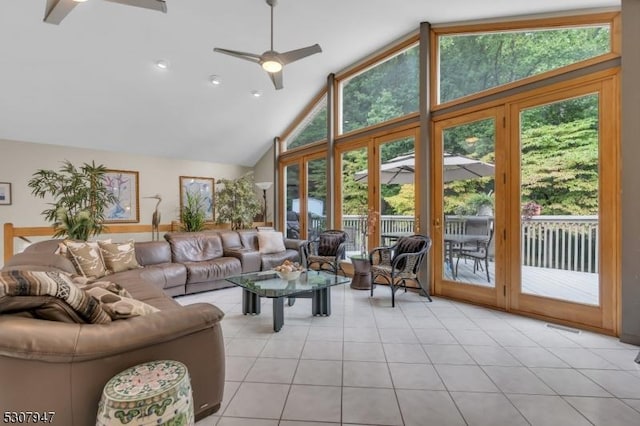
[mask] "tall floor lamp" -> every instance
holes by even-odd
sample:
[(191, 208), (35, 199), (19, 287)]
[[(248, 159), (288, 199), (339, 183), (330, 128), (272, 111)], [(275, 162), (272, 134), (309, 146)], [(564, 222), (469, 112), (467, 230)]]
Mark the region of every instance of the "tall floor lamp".
[(263, 197), (264, 201), (263, 210), (263, 220), (266, 225), (267, 219), (267, 200), (266, 191), (271, 187), (273, 183), (271, 182), (258, 182), (254, 184), (258, 187), (258, 188), (263, 190)]

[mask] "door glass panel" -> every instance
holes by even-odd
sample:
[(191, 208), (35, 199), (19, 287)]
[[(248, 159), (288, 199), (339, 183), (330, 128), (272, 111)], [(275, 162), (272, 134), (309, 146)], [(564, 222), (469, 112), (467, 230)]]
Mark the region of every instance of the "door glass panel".
[(590, 305), (599, 305), (598, 247), (599, 197), (599, 99), (597, 93), (522, 110), (520, 116), (521, 164), (521, 292)]
[(362, 215), (366, 210), (369, 204), (368, 193), (368, 178), (367, 174), (368, 162), (368, 152), (366, 147), (342, 153), (341, 160), (342, 167), (341, 171), (342, 179), (341, 185), (342, 191), (341, 197), (342, 201), (342, 229), (346, 231), (349, 237), (347, 242), (346, 251), (347, 255), (359, 254), (366, 244), (363, 235), (363, 224), (361, 219)]
[(307, 226), (308, 230), (307, 239), (311, 239), (318, 235), (318, 233), (326, 229), (326, 207), (327, 187), (326, 158), (312, 160), (307, 162), (307, 209), (308, 221)]
[(284, 171), (286, 186), (285, 190), (286, 222), (286, 234), (288, 238), (301, 238), (300, 209), (300, 166), (296, 164), (285, 167)]
[(380, 146), (380, 187), (378, 193), (380, 197), (379, 201), (380, 211), (379, 222), (380, 240), (374, 243), (378, 245), (389, 246), (401, 236), (414, 233), (415, 211), (415, 137), (412, 136), (385, 143)]
[(495, 287), (495, 263), (493, 234), (494, 224), (494, 198), (495, 182), (494, 178), (495, 140), (495, 118), (490, 118), (443, 129), (443, 135), (443, 216), (444, 229), (442, 245), (443, 278), (456, 282), (489, 287)]

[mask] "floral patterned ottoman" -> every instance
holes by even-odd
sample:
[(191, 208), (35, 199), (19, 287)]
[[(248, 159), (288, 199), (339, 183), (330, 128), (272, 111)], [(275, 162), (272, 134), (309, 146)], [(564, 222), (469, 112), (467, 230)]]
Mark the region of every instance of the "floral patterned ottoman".
[(188, 371), (185, 365), (177, 361), (167, 360), (161, 360), (140, 364), (130, 368), (118, 374), (108, 381), (104, 388), (101, 400), (98, 407), (97, 426), (116, 425), (160, 425), (173, 426), (194, 425), (194, 413), (191, 386)]

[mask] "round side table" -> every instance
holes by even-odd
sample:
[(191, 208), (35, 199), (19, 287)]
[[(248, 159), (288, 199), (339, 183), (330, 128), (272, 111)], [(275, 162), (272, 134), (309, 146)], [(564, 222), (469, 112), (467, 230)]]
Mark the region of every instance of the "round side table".
[(368, 256), (360, 255), (356, 255), (354, 256), (350, 256), (354, 271), (352, 281), (350, 285), (351, 289), (362, 290), (371, 290), (370, 261)]
[(178, 361), (166, 360), (161, 360), (140, 364), (130, 368), (118, 374), (108, 381), (104, 388), (99, 405), (96, 426), (117, 425), (180, 425), (191, 426), (195, 424), (192, 394), (189, 376), (186, 366)]

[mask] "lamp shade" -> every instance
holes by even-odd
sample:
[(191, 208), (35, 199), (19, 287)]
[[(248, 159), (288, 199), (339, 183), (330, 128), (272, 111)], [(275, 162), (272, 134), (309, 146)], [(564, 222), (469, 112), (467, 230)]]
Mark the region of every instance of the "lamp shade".
[(254, 184), (256, 185), (256, 186), (264, 191), (268, 190), (272, 185), (272, 182), (258, 182)]

